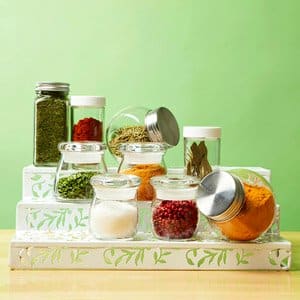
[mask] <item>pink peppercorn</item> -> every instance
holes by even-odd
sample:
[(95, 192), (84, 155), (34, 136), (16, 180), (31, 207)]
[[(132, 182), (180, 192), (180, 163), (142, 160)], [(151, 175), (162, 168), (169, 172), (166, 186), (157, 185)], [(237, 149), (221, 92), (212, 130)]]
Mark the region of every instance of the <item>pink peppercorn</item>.
[(192, 238), (197, 228), (198, 220), (198, 210), (196, 204), (193, 200), (162, 200), (158, 205), (154, 206), (152, 216), (153, 229), (156, 236), (160, 238), (167, 239), (188, 239)]

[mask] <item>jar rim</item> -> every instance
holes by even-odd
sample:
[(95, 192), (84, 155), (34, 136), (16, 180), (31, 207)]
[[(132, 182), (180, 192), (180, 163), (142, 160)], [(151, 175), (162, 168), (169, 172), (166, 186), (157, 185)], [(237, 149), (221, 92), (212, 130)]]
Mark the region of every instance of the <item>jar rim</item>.
[(169, 174), (167, 175), (159, 176), (155, 176), (151, 178), (151, 184), (156, 188), (172, 189), (172, 190), (176, 189), (197, 188), (199, 187), (200, 181), (201, 180), (196, 177), (187, 175), (173, 174)]
[(141, 153), (158, 152), (162, 152), (166, 151), (169, 147), (166, 143), (152, 142), (144, 142), (140, 143), (121, 143), (119, 147), (119, 150), (122, 152)]
[(135, 188), (139, 186), (140, 182), (140, 177), (134, 175), (116, 174), (105, 174), (101, 175), (96, 175), (92, 177), (90, 183), (91, 181), (92, 186), (96, 188), (107, 188), (111, 189), (128, 188)]
[(58, 145), (58, 147), (59, 151), (63, 153), (64, 152), (81, 152), (79, 153), (86, 152), (100, 152), (98, 153), (104, 152), (105, 148), (106, 150), (106, 146), (104, 143), (98, 142), (63, 142)]

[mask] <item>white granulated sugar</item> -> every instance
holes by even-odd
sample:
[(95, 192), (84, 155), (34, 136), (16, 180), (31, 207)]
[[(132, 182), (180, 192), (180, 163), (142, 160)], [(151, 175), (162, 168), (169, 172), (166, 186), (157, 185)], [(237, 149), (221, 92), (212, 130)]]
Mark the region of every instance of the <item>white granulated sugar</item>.
[(92, 232), (99, 237), (104, 239), (115, 238), (125, 238), (132, 237), (135, 232), (138, 219), (137, 216), (137, 207), (128, 203), (124, 202), (116, 201), (102, 201), (91, 209), (90, 224)]

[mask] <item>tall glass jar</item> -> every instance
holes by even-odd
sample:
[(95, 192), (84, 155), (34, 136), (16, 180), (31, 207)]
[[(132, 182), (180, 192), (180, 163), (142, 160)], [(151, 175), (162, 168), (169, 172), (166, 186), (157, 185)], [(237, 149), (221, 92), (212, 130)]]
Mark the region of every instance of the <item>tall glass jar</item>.
[(107, 175), (99, 175), (92, 177), (91, 182), (94, 189), (94, 198), (91, 204), (90, 213), (90, 232), (98, 239), (131, 239), (135, 236), (138, 220), (138, 212), (136, 200), (136, 193), (140, 180), (137, 176), (114, 174), (109, 174)]
[(59, 144), (59, 150), (61, 153), (61, 159), (57, 169), (55, 181), (55, 192), (56, 200), (60, 202), (90, 202), (93, 197), (93, 190), (89, 179), (98, 174), (103, 174), (107, 172), (107, 168), (104, 159), (104, 151), (106, 148), (104, 144), (97, 142), (67, 142)]
[(163, 175), (167, 172), (164, 160), (164, 155), (167, 149), (167, 145), (163, 143), (152, 143), (129, 143), (121, 144), (120, 149), (122, 156), (122, 160), (118, 169), (118, 173), (125, 174), (135, 175), (141, 177), (141, 183), (138, 189), (137, 194), (137, 201), (152, 201), (155, 195), (153, 187), (150, 182), (150, 179), (154, 176)]
[(210, 127), (190, 126), (186, 126), (183, 128), (184, 146), (184, 157), (185, 173), (188, 175), (196, 176), (200, 179), (204, 177), (214, 169), (216, 169), (220, 164), (220, 156), (221, 134), (221, 127)]
[(156, 193), (156, 197), (152, 206), (152, 227), (154, 236), (160, 239), (169, 240), (188, 240), (194, 238), (197, 232), (199, 218), (199, 214), (196, 202), (196, 197), (199, 184), (199, 180), (195, 177), (182, 175), (168, 175), (166, 176), (159, 176), (151, 178), (151, 182), (155, 189)]
[(168, 108), (162, 107), (153, 110), (143, 107), (129, 107), (122, 110), (115, 115), (110, 122), (106, 132), (106, 141), (110, 151), (116, 159), (121, 159), (120, 144), (125, 143), (157, 142), (168, 144), (170, 146), (174, 146), (178, 144), (179, 140), (179, 130), (177, 122), (173, 114)]
[(72, 135), (71, 137), (72, 141), (95, 141), (102, 142), (103, 140), (104, 117), (105, 113), (105, 98), (98, 96), (71, 96), (71, 121)]
[(51, 82), (38, 82), (36, 85), (36, 97), (34, 105), (34, 155), (33, 162), (35, 166), (56, 166), (60, 158), (60, 153), (57, 148), (59, 143), (63, 142), (68, 140), (68, 114), (69, 102), (68, 98), (69, 88), (69, 83)]
[(201, 188), (197, 197), (197, 203), (200, 210), (222, 234), (227, 239), (239, 241), (249, 241), (257, 239), (261, 235), (268, 230), (274, 220), (276, 207), (275, 200), (270, 184), (260, 175), (252, 171), (245, 169), (236, 169), (228, 172), (220, 171), (214, 171), (201, 180)]

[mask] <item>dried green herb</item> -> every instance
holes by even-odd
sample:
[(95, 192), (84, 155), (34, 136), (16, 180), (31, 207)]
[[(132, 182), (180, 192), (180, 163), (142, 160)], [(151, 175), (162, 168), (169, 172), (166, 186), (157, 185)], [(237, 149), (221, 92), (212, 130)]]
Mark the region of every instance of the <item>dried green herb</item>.
[(201, 179), (211, 172), (212, 172), (212, 169), (208, 161), (207, 157), (208, 151), (207, 153), (207, 148), (203, 140), (198, 145), (194, 142), (191, 146), (188, 152), (187, 169), (187, 175), (188, 175), (196, 176)]
[(66, 199), (91, 199), (93, 196), (93, 189), (90, 183), (90, 179), (95, 175), (98, 173), (96, 172), (79, 172), (69, 176), (63, 177), (59, 179), (57, 186), (57, 192), (59, 196), (60, 197)]
[(58, 150), (58, 145), (59, 143), (67, 140), (67, 101), (63, 99), (56, 98), (50, 97), (46, 97), (46, 98), (36, 103), (36, 107), (35, 134), (35, 157), (34, 161), (35, 165), (55, 165), (59, 161), (60, 157), (60, 153)]
[(125, 127), (122, 127), (117, 130), (113, 133), (112, 138), (109, 142), (109, 147), (112, 153), (117, 156), (121, 156), (121, 152), (119, 150), (119, 146), (121, 143), (136, 142), (150, 142), (150, 140), (147, 132), (145, 127), (141, 126), (129, 126)]

